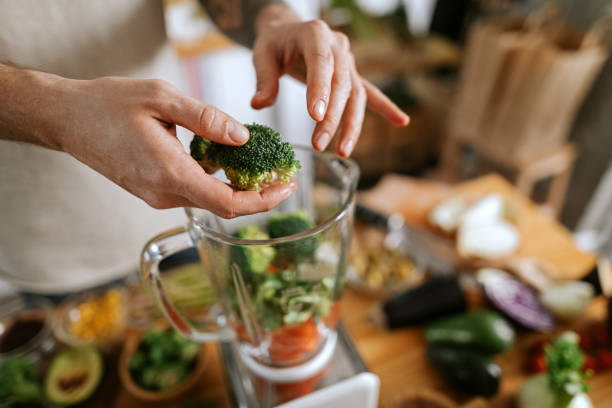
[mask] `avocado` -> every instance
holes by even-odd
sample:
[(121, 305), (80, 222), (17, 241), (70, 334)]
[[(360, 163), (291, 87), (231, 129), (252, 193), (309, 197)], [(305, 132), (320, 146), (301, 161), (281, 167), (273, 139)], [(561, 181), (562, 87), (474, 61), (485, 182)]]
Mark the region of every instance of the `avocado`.
[(49, 400), (54, 403), (66, 406), (76, 404), (85, 400), (91, 396), (97, 388), (101, 380), (103, 371), (103, 361), (99, 351), (93, 347), (76, 347), (64, 350), (55, 356), (47, 372), (45, 379), (45, 391)]
[(472, 312), (460, 314), (441, 319), (429, 324), (425, 331), (425, 337), (428, 343), (440, 343), (457, 346), (462, 346), (486, 353), (496, 354), (505, 350), (512, 346), (515, 338), (515, 333), (513, 329), (507, 321), (497, 313), (486, 310), (481, 310)]

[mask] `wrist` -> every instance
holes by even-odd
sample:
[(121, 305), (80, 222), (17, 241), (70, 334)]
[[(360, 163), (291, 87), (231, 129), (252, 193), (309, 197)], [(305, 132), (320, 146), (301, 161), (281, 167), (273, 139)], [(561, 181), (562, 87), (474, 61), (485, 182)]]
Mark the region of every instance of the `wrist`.
[(0, 88), (0, 100), (5, 107), (0, 114), (0, 130), (2, 138), (30, 143), (57, 150), (61, 150), (61, 141), (57, 132), (57, 124), (62, 118), (58, 113), (64, 108), (60, 99), (67, 79), (52, 74), (0, 65), (0, 74), (3, 84)]
[(29, 71), (36, 87), (35, 92), (37, 103), (34, 114), (36, 120), (33, 130), (38, 141), (45, 147), (57, 150), (63, 151), (64, 144), (62, 139), (63, 133), (62, 129), (69, 119), (69, 111), (70, 103), (66, 98), (72, 85), (78, 81), (43, 72)]
[(258, 36), (267, 29), (284, 24), (298, 23), (302, 20), (286, 5), (274, 4), (265, 7), (259, 12), (255, 21), (255, 34)]

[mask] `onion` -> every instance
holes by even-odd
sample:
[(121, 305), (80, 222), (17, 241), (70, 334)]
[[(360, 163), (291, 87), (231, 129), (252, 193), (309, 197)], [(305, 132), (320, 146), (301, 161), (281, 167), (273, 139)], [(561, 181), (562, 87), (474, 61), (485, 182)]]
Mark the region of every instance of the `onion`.
[(535, 291), (508, 273), (499, 269), (489, 268), (483, 268), (478, 271), (477, 275), (477, 279), (483, 286), (485, 294), (491, 303), (499, 310), (520, 324), (527, 328), (539, 331), (548, 331), (554, 328), (555, 322), (551, 314), (541, 304)]
[(579, 317), (583, 315), (594, 295), (594, 291), (593, 286), (586, 282), (574, 281), (555, 284), (545, 289), (540, 296), (541, 302), (557, 317), (563, 320), (571, 320)]
[(455, 197), (441, 203), (432, 210), (429, 215), (429, 222), (447, 233), (452, 233), (457, 229), (462, 215), (466, 208), (465, 201), (460, 197)]
[(481, 223), (477, 224), (462, 224), (459, 229), (457, 240), (457, 247), (460, 254), (465, 257), (472, 256), (485, 259), (498, 259), (512, 254), (518, 247), (520, 243), (520, 235), (517, 229), (512, 225), (504, 221), (498, 220), (485, 224)]
[(498, 194), (491, 194), (471, 205), (460, 217), (460, 222), (462, 226), (487, 224), (491, 224), (503, 219), (505, 206), (503, 197)]

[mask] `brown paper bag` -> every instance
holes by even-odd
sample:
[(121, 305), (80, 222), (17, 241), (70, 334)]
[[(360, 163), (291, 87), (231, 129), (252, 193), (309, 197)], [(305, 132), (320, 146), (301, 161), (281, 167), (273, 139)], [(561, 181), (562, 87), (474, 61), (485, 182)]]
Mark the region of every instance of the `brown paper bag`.
[(608, 49), (602, 37), (602, 24), (597, 24), (588, 34), (565, 26), (553, 12), (543, 13), (547, 18), (531, 16), (523, 20), (514, 18), (503, 21), (489, 21), (476, 25), (469, 35), (464, 64), (450, 122), (450, 135), (463, 140), (477, 141), (480, 148), (488, 151), (490, 155), (508, 158), (525, 159), (551, 150), (561, 145), (567, 138), (577, 112), (608, 56)]
[(578, 110), (600, 71), (608, 55), (608, 51), (603, 42), (584, 43), (585, 34), (566, 27), (560, 27), (552, 33), (529, 32), (523, 33), (525, 47), (518, 52), (514, 61), (508, 68), (508, 82), (505, 87), (500, 86), (499, 109), (488, 118), (492, 121), (490, 129), (485, 126), (479, 132), (489, 141), (487, 145), (501, 154), (509, 154), (517, 158), (525, 159), (558, 147), (567, 139)]

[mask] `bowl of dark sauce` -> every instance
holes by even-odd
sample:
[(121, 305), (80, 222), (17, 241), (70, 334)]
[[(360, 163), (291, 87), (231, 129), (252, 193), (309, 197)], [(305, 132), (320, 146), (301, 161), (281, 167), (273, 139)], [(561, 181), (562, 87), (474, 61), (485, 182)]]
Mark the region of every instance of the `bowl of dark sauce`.
[(9, 356), (28, 355), (33, 359), (38, 360), (53, 349), (54, 343), (52, 336), (52, 305), (45, 297), (31, 296), (17, 296), (0, 300), (0, 362)]

